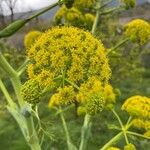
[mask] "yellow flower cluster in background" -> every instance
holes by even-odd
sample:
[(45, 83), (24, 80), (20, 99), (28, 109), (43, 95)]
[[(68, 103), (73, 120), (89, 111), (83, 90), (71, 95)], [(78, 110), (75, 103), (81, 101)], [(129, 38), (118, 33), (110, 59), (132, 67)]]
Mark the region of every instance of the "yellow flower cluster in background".
[(132, 126), (136, 128), (144, 130), (144, 133), (143, 134), (150, 137), (150, 109), (150, 98), (146, 97), (138, 96), (134, 96), (132, 97), (127, 99), (124, 104), (123, 103), (122, 109), (126, 111), (133, 117), (135, 118), (132, 121)]
[(146, 119), (150, 119), (150, 98), (139, 96), (134, 96), (129, 98), (128, 98), (125, 102), (122, 107), (122, 110), (124, 110), (130, 114), (132, 116), (136, 118)]
[(125, 25), (125, 33), (124, 33), (127, 38), (131, 38), (129, 39), (134, 42), (139, 42), (141, 45), (146, 43), (150, 38), (150, 24), (147, 22), (141, 19), (136, 19), (130, 22)]
[(51, 98), (49, 103), (49, 107), (51, 108), (55, 106), (64, 105), (72, 104), (74, 102), (75, 98), (75, 92), (73, 87), (71, 86), (66, 86), (62, 88), (59, 88), (57, 93), (53, 94)]
[(37, 31), (32, 31), (27, 34), (26, 35), (24, 39), (24, 45), (26, 49), (30, 48), (35, 42), (42, 33), (43, 32)]
[[(38, 81), (39, 85), (41, 89), (50, 89), (54, 88), (54, 92), (50, 99), (49, 107), (54, 107), (60, 105), (67, 105), (76, 102), (85, 109), (86, 109), (86, 113), (93, 114), (100, 112), (103, 108), (105, 104), (112, 103), (112, 105), (115, 101), (115, 96), (113, 92), (113, 88), (108, 84), (109, 78), (110, 80), (111, 71), (109, 67), (108, 60), (105, 53), (105, 49), (102, 43), (91, 35), (92, 34), (88, 32), (74, 27), (56, 27), (49, 30), (42, 34), (30, 49), (27, 50), (27, 55), (31, 62), (28, 66), (28, 71), (29, 79)], [(79, 91), (72, 85), (68, 83), (64, 83), (64, 87), (62, 87), (62, 80), (62, 76), (70, 82), (78, 86), (79, 87)], [(61, 76), (61, 78), (57, 80), (55, 79)], [(66, 82), (65, 79), (63, 82)]]
[(74, 3), (74, 7), (75, 7), (81, 10), (85, 9), (89, 9), (93, 7), (96, 2), (96, 0), (75, 0)]
[(136, 0), (122, 0), (125, 5), (126, 9), (133, 8), (134, 8), (136, 4)]
[(86, 0), (88, 1), (83, 0), (79, 1), (80, 0), (75, 0), (74, 5), (73, 3), (73, 7), (69, 8), (64, 5), (61, 7), (60, 8), (57, 12), (55, 16), (55, 20), (57, 24), (64, 24), (71, 25), (79, 27), (83, 27), (89, 30), (91, 30), (93, 23), (95, 19), (95, 16), (91, 13), (89, 13), (91, 12), (86, 10), (92, 8), (95, 2), (95, 0)]

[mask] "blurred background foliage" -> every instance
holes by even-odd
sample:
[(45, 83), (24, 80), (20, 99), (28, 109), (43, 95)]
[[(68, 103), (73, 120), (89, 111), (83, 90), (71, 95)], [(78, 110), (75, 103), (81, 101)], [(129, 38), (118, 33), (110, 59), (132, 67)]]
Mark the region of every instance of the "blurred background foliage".
[[(141, 95), (150, 97), (150, 42), (144, 45), (140, 46), (137, 44), (129, 42), (109, 55), (109, 63), (111, 67), (112, 71), (112, 77), (111, 81), (110, 81), (114, 88), (119, 89), (119, 94), (116, 105), (117, 111), (125, 122), (127, 119), (125, 113), (121, 111), (120, 107), (125, 99), (133, 95)], [(55, 25), (62, 25), (64, 24), (76, 26), (91, 31), (95, 16), (95, 5), (88, 4), (84, 6), (75, 3), (73, 7), (69, 9), (62, 5), (55, 15), (53, 21), (35, 20), (28, 25), (13, 36), (7, 39), (0, 40), (0, 49), (6, 58), (14, 68), (18, 69), (25, 59), (25, 49), (23, 43), (23, 39), (25, 34), (29, 31), (37, 30), (44, 31), (51, 27)], [(96, 33), (96, 37), (101, 39), (107, 49), (109, 49), (115, 45), (123, 39), (123, 27), (127, 20), (127, 19), (132, 20), (132, 14), (137, 17), (139, 16), (137, 9), (142, 10), (140, 13), (147, 12), (147, 6), (150, 11), (150, 4), (144, 4), (146, 5), (141, 5), (137, 8), (121, 11), (114, 12), (105, 16), (101, 16)], [(39, 104), (39, 112), (41, 120), (42, 127), (40, 131), (37, 125), (38, 132), (42, 140), (43, 137), (43, 150), (63, 150), (67, 149), (66, 146), (63, 129), (58, 115), (55, 110), (49, 110), (47, 106), (48, 101), (47, 97), (43, 102)], [(15, 121), (6, 110), (6, 103), (3, 96), (0, 91), (0, 149), (5, 150), (27, 150), (29, 149), (26, 145), (19, 129)], [(94, 150), (98, 149), (109, 140), (112, 136), (117, 133), (113, 130), (116, 127), (114, 125), (116, 121), (111, 112), (104, 110), (102, 113), (93, 117), (93, 125), (91, 130), (91, 134), (87, 150)], [(72, 139), (74, 139), (74, 143), (78, 146), (79, 140), (81, 127), (83, 122), (83, 118), (75, 115), (74, 107), (70, 107), (64, 112), (65, 116)], [(140, 139), (140, 143), (136, 138), (131, 136), (130, 139), (136, 143), (138, 150), (150, 150), (150, 143), (146, 140)], [(0, 69), (0, 74), (1, 78), (5, 80), (5, 84), (13, 94), (12, 88), (8, 79), (7, 81), (7, 77)], [(125, 144), (122, 140), (119, 144), (121, 148)], [(26, 73), (23, 77), (23, 81), (27, 78)], [(150, 17), (144, 16), (150, 22)], [(43, 136), (42, 129), (46, 134), (46, 136)], [(130, 19), (128, 16), (131, 14)]]

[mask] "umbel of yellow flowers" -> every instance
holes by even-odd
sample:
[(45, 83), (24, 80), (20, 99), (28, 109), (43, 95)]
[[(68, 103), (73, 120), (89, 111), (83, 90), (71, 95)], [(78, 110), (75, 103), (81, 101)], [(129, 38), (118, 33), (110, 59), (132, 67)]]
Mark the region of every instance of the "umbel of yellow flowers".
[(130, 22), (125, 25), (125, 33), (124, 33), (126, 37), (130, 39), (131, 41), (140, 43), (141, 45), (146, 43), (150, 38), (150, 24), (147, 22), (141, 19), (136, 19)]
[[(108, 83), (111, 73), (103, 44), (98, 40), (92, 36), (92, 34), (86, 31), (73, 27), (56, 27), (49, 30), (42, 34), (36, 41), (31, 48), (27, 50), (27, 55), (31, 62), (28, 66), (28, 74), (30, 80), (36, 80), (42, 90), (47, 89), (53, 89), (53, 94), (50, 99), (49, 106), (50, 107), (61, 105), (65, 105), (70, 104), (76, 102), (82, 107), (84, 107), (86, 114), (88, 110), (90, 113), (94, 114), (102, 110), (104, 104), (113, 103), (115, 102), (115, 95), (112, 88)], [(80, 87), (77, 91), (76, 86)], [(27, 86), (25, 82), (24, 86)]]
[(83, 29), (83, 27), (89, 30), (91, 30), (93, 23), (95, 19), (95, 16), (93, 12), (93, 7), (96, 2), (96, 0), (74, 0), (73, 6), (68, 8), (66, 5), (67, 4), (61, 6), (60, 8), (57, 12), (55, 16), (55, 20), (57, 24), (61, 24), (70, 25), (78, 27), (82, 27)]
[(134, 96), (129, 98), (128, 98), (125, 102), (122, 107), (122, 109), (129, 113), (130, 115), (136, 118), (146, 119), (150, 119), (150, 98), (146, 97), (138, 96)]
[(144, 135), (150, 137), (150, 98), (146, 97), (138, 96), (134, 96), (129, 98), (128, 98), (123, 105), (122, 108), (124, 110), (127, 112), (134, 118), (132, 122), (132, 126), (138, 128), (138, 129), (142, 129), (143, 132), (144, 130)]

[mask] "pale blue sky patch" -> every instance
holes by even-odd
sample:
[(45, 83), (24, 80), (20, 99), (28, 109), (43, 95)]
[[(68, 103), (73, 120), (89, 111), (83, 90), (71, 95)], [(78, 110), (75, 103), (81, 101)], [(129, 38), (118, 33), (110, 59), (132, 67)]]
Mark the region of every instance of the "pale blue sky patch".
[[(55, 2), (57, 2), (57, 0), (17, 0), (14, 11), (15, 13), (24, 12), (36, 10), (47, 6)], [(4, 9), (2, 10), (4, 10), (4, 14), (6, 15), (10, 15), (10, 12), (6, 4), (5, 3), (4, 1), (2, 4), (2, 5)]]

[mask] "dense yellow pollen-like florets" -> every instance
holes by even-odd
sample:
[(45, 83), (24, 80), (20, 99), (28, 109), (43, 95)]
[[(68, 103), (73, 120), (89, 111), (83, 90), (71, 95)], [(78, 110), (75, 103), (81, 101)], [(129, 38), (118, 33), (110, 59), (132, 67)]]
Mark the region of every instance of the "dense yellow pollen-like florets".
[(94, 38), (90, 33), (76, 28), (70, 27), (57, 27), (50, 30), (43, 34), (28, 52), (28, 57), (33, 61), (32, 68), (30, 64), (28, 71), (31, 76), (34, 76), (39, 77), (43, 71), (47, 71), (54, 74), (54, 78), (61, 74), (61, 69), (65, 70), (66, 74), (66, 78), (76, 83), (80, 81), (86, 80), (88, 77), (93, 76), (97, 76), (98, 79), (103, 82), (103, 83), (108, 81), (110, 77), (110, 70), (107, 57), (106, 57), (104, 48), (101, 42)]
[(38, 80), (32, 79), (30, 80), (29, 80), (26, 82), (25, 83), (22, 87), (21, 90), (21, 94), (24, 100), (29, 103), (32, 104), (36, 104), (40, 102), (40, 99), (42, 95), (42, 89), (40, 87), (39, 83), (36, 81)]
[(27, 49), (31, 47), (42, 33), (43, 32), (37, 31), (32, 31), (27, 34), (26, 35), (24, 39), (24, 44), (26, 48)]
[(74, 89), (72, 86), (66, 86), (62, 88), (60, 88), (58, 89), (58, 93), (54, 94), (51, 98), (49, 103), (49, 107), (52, 107), (57, 106), (61, 104), (62, 105), (67, 105), (73, 103), (75, 99), (73, 98), (75, 98), (75, 94)]
[(132, 21), (125, 25), (125, 36), (134, 42), (135, 41), (140, 43), (141, 45), (147, 42), (150, 38), (150, 24), (147, 22), (143, 20), (139, 19), (136, 19)]
[[(107, 85), (110, 78), (111, 71), (108, 64), (108, 60), (105, 53), (105, 50), (102, 43), (91, 35), (91, 33), (77, 28), (71, 27), (56, 27), (49, 30), (42, 34), (32, 47), (28, 51), (28, 56), (31, 61), (28, 67), (28, 73), (30, 79), (36, 79), (39, 83), (40, 87), (43, 89), (48, 89), (54, 87), (57, 92), (54, 91), (54, 95), (50, 98), (49, 107), (60, 105), (65, 105), (70, 104), (76, 101), (80, 104), (84, 104), (88, 103), (86, 106), (89, 111), (90, 104), (93, 109), (97, 103), (99, 107), (92, 111), (97, 112), (101, 110), (105, 102), (103, 94), (100, 94), (104, 91), (103, 87)], [(73, 87), (70, 87), (67, 82), (62, 88), (62, 79), (56, 80), (55, 79), (62, 75), (62, 71), (65, 78), (74, 84), (76, 84), (81, 90), (81, 92), (74, 91)], [(110, 89), (105, 93), (111, 93), (110, 87), (106, 89)], [(79, 94), (76, 96), (77, 92)], [(82, 91), (83, 88), (84, 94)], [(90, 98), (91, 102), (89, 103)], [(57, 83), (60, 81), (61, 83)], [(93, 99), (90, 97), (94, 97)]]
[(129, 113), (130, 115), (137, 118), (146, 119), (150, 119), (150, 98), (139, 96), (135, 96), (128, 98), (125, 102), (122, 107), (122, 109)]
[(96, 0), (75, 0), (74, 5), (76, 7), (79, 9), (89, 9), (93, 7), (96, 2)]
[(141, 129), (150, 130), (150, 120), (137, 119), (133, 119), (132, 124), (133, 126), (139, 129)]

